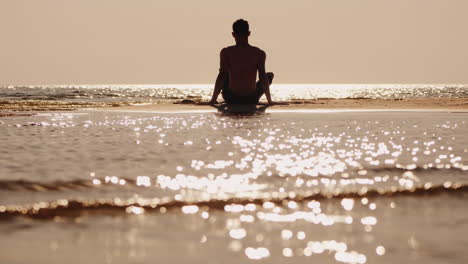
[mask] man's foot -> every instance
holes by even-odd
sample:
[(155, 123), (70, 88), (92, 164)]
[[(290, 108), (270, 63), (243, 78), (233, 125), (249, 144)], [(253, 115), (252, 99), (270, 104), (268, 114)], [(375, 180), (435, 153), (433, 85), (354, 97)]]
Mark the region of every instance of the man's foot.
[(213, 99), (209, 101), (208, 104), (209, 105), (211, 105), (218, 104), (217, 100), (213, 100)]

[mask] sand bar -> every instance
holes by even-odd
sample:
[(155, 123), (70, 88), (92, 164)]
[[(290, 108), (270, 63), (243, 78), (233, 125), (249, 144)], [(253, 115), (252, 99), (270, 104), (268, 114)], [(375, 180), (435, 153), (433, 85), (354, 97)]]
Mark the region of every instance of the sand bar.
[[(265, 110), (269, 112), (284, 111), (332, 110), (377, 110), (386, 111), (413, 110), (460, 111), (468, 111), (468, 98), (447, 98), (429, 99), (426, 98), (422, 99), (399, 99), (395, 100), (383, 99), (322, 99), (302, 101), (282, 102), (285, 104), (272, 106)], [(200, 103), (182, 103), (178, 102), (173, 103), (147, 104), (105, 108), (107, 110), (143, 111), (166, 112), (184, 112), (188, 111), (201, 112), (212, 112), (218, 110), (208, 105)]]

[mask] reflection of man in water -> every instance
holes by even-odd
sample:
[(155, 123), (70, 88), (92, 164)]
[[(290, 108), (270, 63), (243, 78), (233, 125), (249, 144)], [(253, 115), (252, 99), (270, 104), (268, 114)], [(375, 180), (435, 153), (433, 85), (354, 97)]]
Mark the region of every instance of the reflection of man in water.
[[(220, 55), (220, 69), (217, 77), (214, 91), (209, 104), (213, 104), (217, 103), (217, 98), (220, 92), (227, 103), (234, 104), (257, 104), (261, 96), (265, 93), (268, 103), (273, 104), (270, 94), (269, 86), (274, 76), (273, 73), (266, 73), (265, 69), (266, 53), (262, 50), (249, 44), (248, 37), (250, 36), (249, 25), (247, 21), (240, 19), (233, 23), (233, 35), (236, 45), (222, 49)], [(256, 83), (257, 70), (260, 82)]]

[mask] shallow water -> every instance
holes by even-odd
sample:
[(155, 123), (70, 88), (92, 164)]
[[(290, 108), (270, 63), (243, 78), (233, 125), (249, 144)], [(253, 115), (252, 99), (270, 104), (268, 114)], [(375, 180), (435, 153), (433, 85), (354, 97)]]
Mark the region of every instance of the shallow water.
[[(114, 103), (123, 102), (155, 102), (181, 99), (204, 100), (210, 100), (213, 89), (213, 84), (202, 84), (198, 85), (47, 85), (25, 86), (6, 86), (0, 87), (0, 98), (4, 100), (40, 100), (94, 102), (110, 102)], [(468, 97), (468, 86), (464, 84), (271, 84), (271, 92), (275, 100), (285, 101), (298, 100), (306, 100), (322, 98), (362, 98), (385, 99), (420, 98), (457, 98)]]
[[(0, 229), (7, 239), (0, 240), (0, 248), (8, 254), (0, 254), (0, 260), (42, 263), (61, 262), (149, 263), (156, 259), (165, 262), (180, 262), (184, 261), (209, 263), (246, 261), (263, 262), (377, 263), (413, 262), (426, 263), (463, 263), (468, 260), (464, 250), (468, 245), (468, 214), (465, 209), (468, 190), (468, 121), (466, 113), (429, 112), (268, 113), (251, 116), (228, 116), (212, 113), (175, 113), (171, 114), (99, 111), (81, 111), (67, 114), (44, 114), (33, 116), (1, 117), (0, 122), (0, 169)], [(18, 253), (27, 248), (33, 253), (28, 257)]]

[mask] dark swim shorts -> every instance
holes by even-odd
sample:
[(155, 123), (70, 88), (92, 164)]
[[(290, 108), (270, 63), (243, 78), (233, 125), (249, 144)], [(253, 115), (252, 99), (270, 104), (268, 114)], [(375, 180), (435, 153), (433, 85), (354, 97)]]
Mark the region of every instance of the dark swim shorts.
[(263, 90), (257, 82), (256, 90), (253, 94), (245, 96), (240, 96), (233, 93), (229, 88), (227, 84), (225, 84), (222, 90), (222, 96), (227, 103), (232, 104), (257, 104), (259, 101), (264, 92)]
[[(233, 93), (229, 88), (229, 78), (227, 78), (222, 90), (222, 96), (227, 103), (232, 104), (258, 104), (259, 100), (264, 93), (259, 81), (256, 84), (256, 88), (255, 92), (250, 95), (244, 96), (240, 96)], [(273, 77), (274, 75), (271, 73), (267, 73), (270, 84), (272, 83)]]

